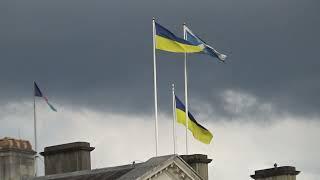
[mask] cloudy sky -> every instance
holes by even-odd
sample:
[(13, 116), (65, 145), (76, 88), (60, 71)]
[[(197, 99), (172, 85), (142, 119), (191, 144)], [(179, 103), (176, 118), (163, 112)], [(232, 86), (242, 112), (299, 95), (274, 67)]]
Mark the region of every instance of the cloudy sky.
[[(116, 0), (105, 1), (101, 0), (60, 0), (38, 1), (0, 0), (0, 137), (9, 136), (33, 141), (33, 80), (37, 81), (40, 87), (57, 109), (57, 113), (52, 112), (41, 99), (37, 99), (40, 149), (46, 146), (75, 141), (88, 141), (97, 149), (93, 151), (92, 166), (96, 168), (130, 163), (135, 160), (144, 161), (155, 155), (154, 127), (152, 36), (152, 17), (176, 34), (182, 34), (182, 23), (186, 22), (188, 27), (217, 49), (228, 55), (227, 63), (220, 63), (216, 59), (203, 55), (188, 55), (189, 91), (190, 108), (200, 123), (212, 131), (214, 135), (213, 143), (205, 146), (191, 138), (190, 143), (190, 153), (204, 153), (214, 160), (209, 169), (210, 179), (224, 180), (231, 179), (246, 180), (257, 169), (272, 167), (275, 162), (280, 165), (291, 165), (302, 171), (298, 179), (314, 180), (320, 176), (319, 159), (320, 143), (319, 96), (320, 86), (318, 82), (320, 76), (318, 56), (320, 37), (320, 14), (318, 8), (320, 4), (319, 0), (208, 0), (198, 1), (184, 0), (168, 1), (138, 0), (134, 1)], [(159, 112), (160, 155), (172, 154), (172, 125), (171, 84), (175, 82), (177, 94), (183, 101), (183, 55), (157, 51)], [(178, 153), (185, 154), (184, 128), (178, 125)]]

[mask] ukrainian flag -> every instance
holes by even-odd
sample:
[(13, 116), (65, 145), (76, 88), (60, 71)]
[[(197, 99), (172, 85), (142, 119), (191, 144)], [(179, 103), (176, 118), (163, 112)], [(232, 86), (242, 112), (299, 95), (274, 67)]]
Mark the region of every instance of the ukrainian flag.
[[(196, 139), (206, 144), (210, 144), (211, 141), (213, 137), (212, 133), (207, 129), (198, 123), (189, 111), (188, 113), (188, 128), (192, 133), (195, 139)], [(175, 96), (176, 106), (176, 112), (177, 122), (186, 126), (186, 116), (185, 107), (183, 103), (179, 100), (177, 96)]]
[(200, 53), (208, 54), (209, 55), (213, 57), (215, 57), (222, 61), (226, 61), (224, 60), (228, 57), (226, 55), (219, 52), (214, 48), (209, 45), (205, 42), (199, 37), (194, 34), (187, 26), (184, 26), (184, 32), (186, 36), (187, 41), (195, 45), (202, 46), (204, 47), (202, 51)]
[(204, 48), (203, 44), (194, 44), (190, 42), (176, 36), (171, 32), (162, 26), (155, 22), (155, 33), (156, 49), (172, 52), (179, 53), (193, 53), (202, 52)]

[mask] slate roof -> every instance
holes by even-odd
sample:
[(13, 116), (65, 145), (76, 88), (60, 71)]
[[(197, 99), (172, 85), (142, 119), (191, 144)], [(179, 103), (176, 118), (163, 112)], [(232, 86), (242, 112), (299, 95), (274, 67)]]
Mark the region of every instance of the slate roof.
[(149, 171), (150, 171), (157, 167), (163, 163), (168, 161), (169, 160), (173, 159), (177, 156), (175, 155), (168, 155), (166, 156), (154, 157), (143, 163), (141, 163), (135, 166), (135, 168), (122, 176), (116, 180), (130, 180), (135, 179), (141, 176)]
[(122, 166), (112, 167), (99, 169), (79, 171), (75, 172), (61, 174), (51, 175), (33, 178), (32, 180), (130, 180), (135, 179), (141, 176), (157, 167), (163, 163), (175, 158), (177, 156), (175, 155), (168, 155), (166, 156), (154, 157), (145, 162), (141, 163), (134, 164), (130, 164)]

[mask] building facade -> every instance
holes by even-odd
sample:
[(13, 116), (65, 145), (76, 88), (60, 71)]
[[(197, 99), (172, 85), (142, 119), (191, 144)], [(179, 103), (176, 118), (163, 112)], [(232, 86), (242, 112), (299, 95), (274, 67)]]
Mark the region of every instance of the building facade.
[[(153, 157), (145, 162), (139, 163), (134, 163), (120, 166), (95, 169), (91, 169), (91, 158), (90, 153), (95, 149), (86, 142), (75, 142), (47, 147), (40, 154), (44, 157), (45, 169), (45, 176), (35, 177), (35, 168), (34, 161), (36, 152), (32, 150), (30, 142), (23, 140), (19, 140), (11, 138), (4, 138), (0, 140), (0, 180), (209, 180), (208, 171), (208, 165), (212, 160), (208, 159), (207, 155), (200, 154), (186, 155), (177, 155), (175, 154), (163, 156)], [(258, 170), (251, 177), (255, 180), (296, 180), (296, 176), (301, 172), (296, 171), (295, 167), (287, 166), (277, 167), (275, 164), (274, 168)]]
[(34, 156), (37, 152), (33, 151), (31, 145), (29, 141), (13, 139), (14, 138), (9, 138), (5, 137), (7, 138), (0, 139), (0, 180), (19, 180), (34, 177), (34, 172), (35, 174), (34, 167)]

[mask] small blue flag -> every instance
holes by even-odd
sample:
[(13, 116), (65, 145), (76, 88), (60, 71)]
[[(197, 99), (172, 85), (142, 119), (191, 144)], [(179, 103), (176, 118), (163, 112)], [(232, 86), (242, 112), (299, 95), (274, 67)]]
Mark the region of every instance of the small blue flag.
[(38, 97), (42, 97), (46, 102), (51, 109), (52, 110), (56, 112), (57, 112), (57, 109), (51, 104), (49, 102), (48, 98), (45, 96), (43, 94), (40, 89), (36, 83), (35, 81), (34, 83), (34, 96)]

